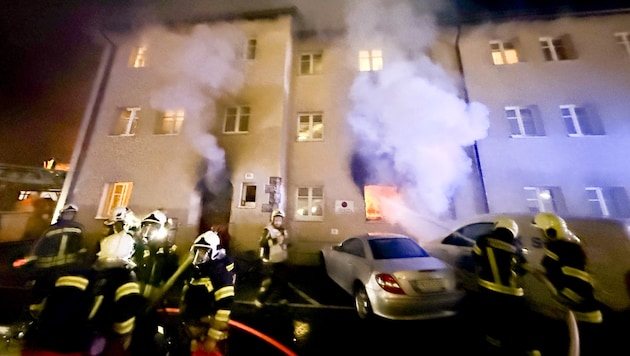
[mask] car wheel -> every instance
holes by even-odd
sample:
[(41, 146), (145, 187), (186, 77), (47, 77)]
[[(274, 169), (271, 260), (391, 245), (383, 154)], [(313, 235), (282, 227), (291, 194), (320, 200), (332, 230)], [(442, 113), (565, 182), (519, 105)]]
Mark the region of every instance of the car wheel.
[(373, 315), (371, 304), (369, 300), (368, 295), (363, 285), (357, 285), (355, 288), (354, 294), (355, 308), (358, 315), (361, 319), (370, 319)]

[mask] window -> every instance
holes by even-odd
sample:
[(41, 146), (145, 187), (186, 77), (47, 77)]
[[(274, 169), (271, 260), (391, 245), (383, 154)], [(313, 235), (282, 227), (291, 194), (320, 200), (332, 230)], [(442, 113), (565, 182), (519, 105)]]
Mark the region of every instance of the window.
[(237, 106), (235, 107), (230, 107), (226, 109), (225, 118), (224, 128), (223, 133), (248, 133), (248, 128), (250, 113), (250, 108), (247, 106)]
[(140, 107), (130, 107), (128, 108), (122, 109), (121, 113), (117, 121), (116, 125), (114, 129), (113, 135), (124, 136), (130, 136), (135, 135), (136, 128), (139, 117)]
[(245, 59), (250, 60), (254, 60), (256, 56), (257, 39), (252, 38), (247, 41), (245, 51)]
[(323, 208), (324, 204), (323, 189), (322, 187), (300, 187), (297, 189), (296, 220), (323, 220)]
[(135, 47), (131, 54), (129, 63), (130, 67), (137, 68), (145, 67), (146, 63), (146, 53), (147, 49), (144, 45), (139, 47)]
[(589, 204), (591, 215), (596, 216), (607, 217), (626, 218), (630, 216), (630, 203), (624, 187), (586, 187), (587, 200)]
[(299, 75), (304, 75), (321, 74), (322, 64), (322, 53), (303, 53), (300, 57), (300, 70)]
[(363, 50), (359, 51), (359, 71), (377, 71), (383, 69), (383, 62), (382, 51), (377, 49), (371, 50)]
[(537, 130), (532, 113), (532, 109), (528, 108), (512, 106), (505, 107), (504, 109), (510, 126), (511, 136), (514, 137), (539, 136), (543, 134)]
[(576, 105), (561, 105), (560, 108), (562, 117), (568, 130), (569, 136), (574, 136), (597, 135), (602, 133), (596, 126), (593, 118), (589, 117), (585, 108), (574, 106)]
[(298, 124), (297, 141), (301, 142), (308, 141), (319, 141), (323, 140), (323, 117), (321, 113), (299, 113), (298, 116)]
[(158, 134), (180, 134), (185, 115), (185, 110), (166, 110), (162, 115), (161, 120), (161, 124), (159, 128)]
[(526, 199), (528, 211), (532, 213), (545, 212), (556, 212), (556, 204), (553, 192), (553, 189), (545, 187), (524, 187), (526, 195)]
[(127, 206), (129, 202), (131, 195), (133, 184), (132, 182), (115, 182), (104, 185), (103, 192), (97, 218), (100, 217), (109, 217), (112, 210), (120, 206)]
[(511, 64), (518, 63), (518, 55), (514, 46), (511, 42), (497, 41), (491, 41), (490, 44), (492, 55), (493, 64), (498, 65)]
[(630, 37), (629, 32), (618, 32), (614, 34), (618, 44), (622, 47), (627, 55), (630, 56)]
[(256, 193), (257, 189), (255, 184), (251, 183), (243, 183), (241, 190), (240, 207), (249, 208), (254, 208), (256, 201)]
[(546, 61), (556, 61), (565, 60), (569, 59), (568, 53), (565, 42), (562, 38), (542, 37), (539, 39), (543, 52)]

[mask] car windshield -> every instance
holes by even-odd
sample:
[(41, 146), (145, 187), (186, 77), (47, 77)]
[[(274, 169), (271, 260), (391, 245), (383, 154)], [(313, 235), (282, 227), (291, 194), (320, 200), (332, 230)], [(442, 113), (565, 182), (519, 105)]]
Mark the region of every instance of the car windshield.
[(387, 259), (406, 258), (429, 257), (429, 254), (413, 240), (406, 238), (381, 238), (369, 240), (369, 243), (374, 259)]

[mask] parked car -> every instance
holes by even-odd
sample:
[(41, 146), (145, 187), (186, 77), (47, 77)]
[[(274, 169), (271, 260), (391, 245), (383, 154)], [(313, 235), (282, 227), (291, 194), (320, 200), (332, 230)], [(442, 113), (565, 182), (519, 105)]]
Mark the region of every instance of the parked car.
[[(628, 221), (602, 218), (576, 217), (564, 217), (570, 230), (580, 238), (588, 259), (587, 269), (595, 280), (595, 297), (614, 312), (630, 312), (630, 237)], [(514, 219), (519, 224), (519, 237), (526, 257), (531, 267), (538, 270), (543, 270), (540, 264), (544, 256), (544, 243), (542, 232), (531, 224), (535, 214), (486, 214), (460, 224), (445, 237), (423, 245), (435, 256), (457, 268), (460, 279), (466, 289), (476, 289), (472, 248), (477, 238), (491, 231), (496, 217), (500, 215)], [(544, 315), (556, 318), (565, 318), (566, 310), (562, 305), (555, 301), (549, 288), (532, 274), (528, 272), (523, 279), (525, 293), (532, 309)]]
[(338, 244), (321, 249), (321, 258), (328, 277), (354, 298), (355, 307), (359, 317), (366, 319), (375, 315), (386, 319), (401, 320), (428, 319), (456, 315), (459, 304), (466, 292), (457, 282), (455, 269), (431, 255), (410, 237), (398, 234), (380, 233), (369, 233), (364, 235), (351, 237)]

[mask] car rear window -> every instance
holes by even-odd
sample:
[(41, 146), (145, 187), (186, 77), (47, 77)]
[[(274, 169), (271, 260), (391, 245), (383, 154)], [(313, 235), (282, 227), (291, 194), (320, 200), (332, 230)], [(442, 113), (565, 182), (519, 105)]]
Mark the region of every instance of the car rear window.
[(403, 238), (384, 238), (380, 239), (375, 239), (369, 240), (369, 243), (374, 259), (386, 259), (405, 258), (428, 257), (430, 256), (424, 249), (411, 239)]

